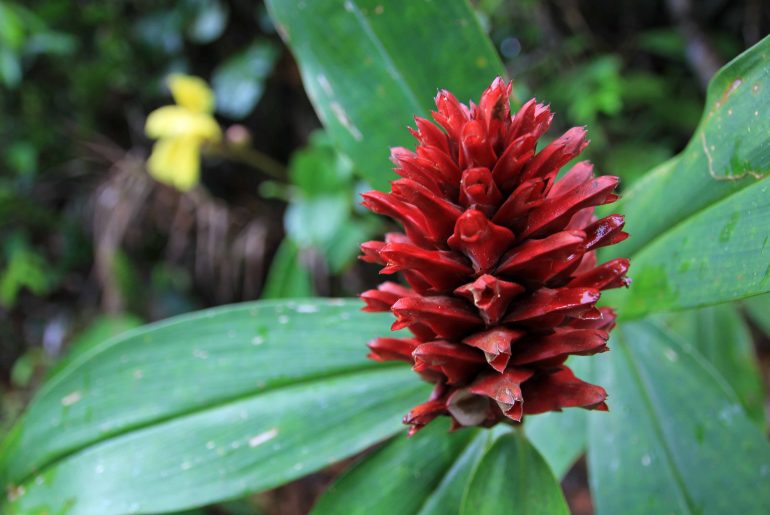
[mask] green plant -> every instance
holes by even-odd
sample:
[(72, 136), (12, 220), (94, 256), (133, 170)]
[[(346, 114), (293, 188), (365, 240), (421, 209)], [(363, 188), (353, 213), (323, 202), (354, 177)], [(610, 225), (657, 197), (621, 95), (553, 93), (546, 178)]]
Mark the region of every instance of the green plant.
[[(587, 451), (592, 492), (598, 513), (765, 513), (770, 505), (770, 453), (755, 360), (745, 342), (746, 331), (731, 302), (745, 299), (756, 319), (768, 323), (760, 295), (770, 291), (766, 245), (770, 240), (767, 183), (770, 120), (762, 114), (770, 95), (770, 38), (766, 38), (722, 69), (711, 82), (702, 121), (685, 150), (641, 177), (612, 210), (625, 214), (631, 238), (605, 252), (600, 260), (629, 256), (634, 286), (609, 297), (607, 304), (618, 308), (619, 323), (607, 353), (587, 364), (575, 357), (573, 366), (609, 391), (610, 414), (569, 410), (527, 418), (521, 430), (468, 428), (448, 435), (440, 422), (407, 439), (399, 418), (430, 391), (406, 366), (376, 363), (365, 358), (362, 344), (381, 334), (392, 320), (389, 316), (360, 314), (357, 300), (262, 301), (212, 309), (143, 327), (92, 346), (61, 367), (48, 380), (0, 447), (0, 480), (7, 486), (4, 513), (115, 513), (175, 511), (275, 487), (392, 438), (342, 476), (316, 505), (316, 513), (559, 513), (567, 509), (556, 481), (580, 455)], [(272, 17), (300, 63), (305, 86), (334, 144), (372, 186), (383, 189), (390, 178), (387, 147), (408, 144), (404, 129), (414, 114), (425, 115), (436, 88), (448, 88), (464, 99), (478, 94), (503, 68), (466, 2), (374, 2), (322, 0), (315, 2), (269, 1)], [(719, 341), (708, 341), (717, 331), (701, 332), (706, 323), (719, 317)], [(304, 243), (299, 226), (294, 231), (295, 245)]]

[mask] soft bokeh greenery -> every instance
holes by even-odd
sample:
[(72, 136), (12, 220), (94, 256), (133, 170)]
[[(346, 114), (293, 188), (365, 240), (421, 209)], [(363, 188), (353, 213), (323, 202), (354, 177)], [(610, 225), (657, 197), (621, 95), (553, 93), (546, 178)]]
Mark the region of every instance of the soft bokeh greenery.
[[(356, 264), (357, 244), (389, 229), (358, 207), (357, 195), (368, 187), (359, 170), (333, 147), (307, 100), (294, 63), (260, 1), (218, 0), (79, 2), (76, 8), (67, 0), (0, 1), (0, 383), (2, 388), (1, 435), (67, 346), (84, 349), (92, 342), (139, 324), (205, 306), (248, 299), (324, 295), (352, 296), (374, 280), (373, 272)], [(680, 151), (688, 141), (701, 114), (705, 91), (697, 73), (687, 34), (666, 11), (667, 2), (480, 1), (471, 3), (504, 62), (521, 100), (533, 95), (553, 105), (557, 130), (576, 124), (589, 126), (589, 155), (601, 171), (620, 175), (628, 188), (646, 171)], [(232, 159), (211, 152), (201, 162), (202, 185), (186, 195), (152, 182), (143, 167), (154, 143), (144, 136), (144, 122), (149, 112), (169, 103), (165, 79), (176, 72), (200, 76), (210, 84), (216, 99), (216, 116)], [(722, 64), (766, 34), (770, 16), (756, 1), (707, 0), (692, 15)], [(244, 505), (229, 504), (217, 513), (238, 513)], [(107, 228), (101, 226), (103, 213), (114, 213)], [(750, 310), (763, 323), (755, 301)]]

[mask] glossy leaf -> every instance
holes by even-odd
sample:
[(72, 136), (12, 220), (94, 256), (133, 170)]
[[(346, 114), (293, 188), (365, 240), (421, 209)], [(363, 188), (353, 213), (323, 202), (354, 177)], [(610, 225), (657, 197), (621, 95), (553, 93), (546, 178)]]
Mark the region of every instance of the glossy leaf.
[(242, 51), (229, 58), (216, 68), (212, 77), (212, 84), (216, 97), (216, 108), (219, 113), (234, 119), (242, 119), (251, 113), (261, 98), (264, 90), (264, 84), (274, 65), (279, 55), (277, 50), (269, 41), (256, 41)]
[(278, 29), (299, 63), (306, 91), (326, 128), (340, 149), (350, 157), (363, 175), (375, 188), (382, 189), (394, 178), (388, 158), (388, 148), (414, 144), (406, 128), (413, 120), (414, 115), (426, 115), (433, 107), (432, 100), (439, 88), (451, 89), (462, 101), (477, 97), (496, 75), (504, 75), (504, 70), (491, 43), (483, 32), (476, 17), (465, 0), (417, 2), (406, 0), (383, 2), (379, 0), (269, 0), (267, 4)]
[(770, 239), (770, 214), (766, 178), (770, 170), (770, 119), (765, 108), (770, 102), (770, 40), (769, 36), (738, 57), (717, 73), (709, 86), (706, 109), (699, 127), (685, 150), (678, 156), (654, 170), (632, 187), (613, 211), (625, 214), (630, 238), (612, 249), (611, 254), (631, 257), (634, 286), (628, 292), (612, 293), (610, 303), (622, 308), (622, 317), (633, 318), (651, 312), (709, 305), (746, 297), (770, 290), (770, 271), (767, 264), (767, 244)]
[(612, 393), (609, 413), (589, 413), (589, 478), (597, 514), (697, 513), (702, 514), (740, 513), (764, 513), (770, 504), (770, 492), (766, 487), (770, 474), (770, 446), (763, 433), (746, 415), (733, 391), (702, 357), (661, 328), (649, 322), (627, 323), (615, 330), (612, 351), (594, 359), (595, 379)]
[(262, 299), (304, 298), (312, 296), (314, 292), (312, 278), (307, 266), (303, 263), (300, 250), (296, 243), (289, 238), (285, 238), (280, 244), (271, 264), (262, 294)]
[[(555, 476), (559, 479), (563, 478), (571, 467), (586, 449), (588, 414), (586, 410), (575, 408), (570, 408), (559, 412), (549, 412), (532, 416), (526, 417), (523, 427), (528, 439), (537, 449), (549, 465)], [(591, 371), (590, 362), (592, 357), (570, 357), (568, 364), (577, 377), (590, 381), (589, 375)]]
[(460, 509), (463, 497), (473, 473), (483, 456), (485, 451), (490, 447), (499, 436), (508, 432), (508, 429), (498, 426), (489, 431), (483, 429), (457, 458), (430, 495), (426, 498), (419, 511), (418, 515), (439, 515), (458, 514)]
[(521, 433), (505, 434), (488, 450), (475, 470), (462, 503), (461, 515), (496, 515), (501, 513), (522, 515), (539, 514), (547, 515), (570, 514), (559, 484), (543, 458)]
[[(491, 436), (489, 431), (468, 429), (448, 434), (449, 423), (445, 420), (429, 425), (412, 438), (402, 435), (358, 463), (331, 486), (314, 507), (313, 514), (317, 515), (342, 513), (349, 514), (408, 514), (425, 513), (424, 508), (427, 503), (435, 504), (436, 500), (431, 498), (456, 493), (439, 488), (445, 481), (458, 475), (457, 465), (463, 468), (463, 477), (467, 480), (470, 474), (470, 465), (479, 458)], [(462, 494), (465, 484), (454, 484), (452, 488)], [(459, 499), (455, 495), (454, 514), (459, 510)]]
[(730, 385), (740, 399), (747, 412), (762, 428), (765, 424), (764, 407), (764, 387), (751, 334), (746, 324), (735, 306), (730, 304), (716, 306), (692, 311), (674, 313), (665, 317), (665, 323), (669, 327), (697, 350), (720, 374)]
[(262, 302), (215, 309), (181, 317), (133, 331), (94, 348), (78, 357), (43, 387), (0, 451), (0, 471), (10, 495), (2, 513), (28, 513), (34, 508), (69, 506), (75, 513), (125, 513), (138, 510), (153, 512), (184, 508), (235, 497), (281, 484), (353, 454), (404, 429), (399, 417), (427, 395), (428, 386), (414, 378), (408, 367), (382, 367), (365, 358), (364, 342), (381, 332), (388, 318), (358, 313), (359, 301), (312, 301), (292, 303)]

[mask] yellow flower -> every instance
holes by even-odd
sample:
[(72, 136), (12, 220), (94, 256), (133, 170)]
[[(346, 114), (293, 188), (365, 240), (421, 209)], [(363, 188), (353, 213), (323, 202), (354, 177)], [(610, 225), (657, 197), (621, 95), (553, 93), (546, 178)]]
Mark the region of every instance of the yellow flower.
[(200, 152), (202, 144), (219, 142), (222, 136), (220, 127), (212, 115), (214, 107), (214, 94), (201, 78), (176, 74), (169, 77), (168, 84), (176, 104), (162, 107), (152, 112), (147, 119), (145, 129), (147, 136), (158, 140), (147, 163), (150, 174), (157, 180), (183, 191), (188, 191), (199, 182), (200, 170)]

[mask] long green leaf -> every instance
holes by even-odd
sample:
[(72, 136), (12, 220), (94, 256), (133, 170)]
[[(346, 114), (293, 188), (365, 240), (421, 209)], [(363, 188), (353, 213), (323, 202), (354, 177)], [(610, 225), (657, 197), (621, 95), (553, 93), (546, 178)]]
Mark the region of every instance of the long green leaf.
[(461, 511), (461, 515), (536, 514), (549, 515), (568, 514), (569, 510), (559, 484), (543, 458), (522, 434), (507, 434), (499, 438), (483, 457), (473, 476), (466, 492)]
[(629, 239), (609, 250), (608, 254), (630, 256), (635, 283), (628, 292), (610, 294), (613, 304), (622, 308), (622, 317), (633, 318), (651, 312), (709, 305), (745, 297), (770, 290), (770, 277), (766, 245), (770, 237), (770, 214), (765, 179), (770, 171), (770, 121), (766, 107), (770, 102), (770, 36), (739, 56), (717, 73), (709, 85), (705, 112), (698, 128), (688, 146), (679, 156), (660, 166), (634, 185), (611, 210), (626, 214)]
[[(447, 421), (436, 421), (411, 438), (401, 436), (360, 462), (337, 481), (321, 498), (314, 508), (313, 515), (332, 514), (417, 514), (439, 490), (445, 493), (452, 493), (440, 488), (445, 480), (458, 474), (454, 467), (458, 464), (465, 465), (464, 477), (467, 481), (472, 463), (482, 456), (486, 441), (490, 441), (489, 431), (465, 430), (449, 434)], [(466, 484), (462, 483), (452, 487), (461, 496)], [(445, 513), (458, 512), (460, 499), (456, 497), (454, 507)]]
[(595, 379), (610, 392), (611, 413), (591, 413), (589, 417), (589, 465), (591, 489), (598, 514), (688, 513), (692, 514), (765, 513), (770, 505), (770, 491), (766, 488), (770, 475), (770, 446), (763, 434), (748, 418), (734, 393), (703, 358), (659, 327), (648, 322), (626, 324), (616, 330), (611, 347), (613, 351), (594, 359), (596, 370)]
[(448, 88), (464, 101), (478, 97), (495, 76), (504, 74), (504, 70), (494, 49), (481, 28), (476, 17), (465, 0), (426, 1), (398, 0), (385, 2), (381, 0), (268, 0), (267, 5), (279, 31), (299, 62), (305, 88), (322, 122), (341, 150), (350, 157), (367, 180), (376, 188), (384, 189), (393, 177), (388, 157), (389, 147), (410, 145), (412, 140), (406, 129), (416, 115), (424, 116), (432, 107), (431, 101), (438, 88)]
[(380, 367), (365, 358), (365, 341), (381, 333), (389, 318), (358, 313), (359, 301), (260, 302), (220, 308), (181, 317), (130, 332), (94, 348), (78, 357), (43, 387), (0, 451), (0, 470), (12, 500), (0, 512), (25, 513), (37, 506), (60, 507), (70, 502), (72, 513), (119, 513), (178, 509), (233, 497), (281, 484), (359, 451), (401, 430), (400, 415), (427, 396), (427, 386), (415, 380), (408, 367)]
[(663, 318), (664, 323), (691, 345), (711, 364), (730, 385), (738, 396), (747, 412), (761, 427), (765, 427), (764, 404), (764, 387), (755, 352), (751, 334), (748, 327), (735, 306), (731, 304), (725, 304), (702, 309), (675, 313)]
[(311, 273), (302, 261), (301, 251), (297, 244), (289, 238), (285, 238), (279, 246), (271, 264), (262, 294), (263, 299), (303, 298), (313, 295), (314, 291)]
[(606, 302), (619, 308), (625, 319), (637, 318), (651, 312), (675, 310), (730, 301), (770, 290), (770, 181), (759, 181), (716, 203), (664, 234), (631, 258), (634, 283), (629, 290), (607, 292)]
[[(584, 409), (571, 408), (560, 412), (549, 412), (527, 417), (523, 426), (526, 434), (530, 441), (537, 449), (549, 465), (555, 476), (559, 479), (563, 478), (570, 468), (585, 451), (587, 440), (587, 434), (588, 414)], [(576, 376), (584, 380), (590, 381), (590, 358), (577, 357), (571, 357), (568, 363)]]

